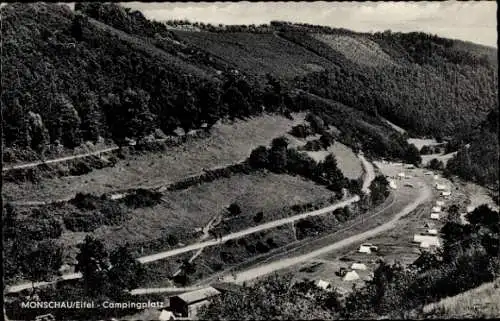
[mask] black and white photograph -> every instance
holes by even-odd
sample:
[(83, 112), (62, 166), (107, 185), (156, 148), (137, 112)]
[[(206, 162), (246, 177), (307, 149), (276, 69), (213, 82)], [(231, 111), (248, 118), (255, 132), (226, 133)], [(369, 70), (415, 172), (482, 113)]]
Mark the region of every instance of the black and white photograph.
[(375, 1), (93, 2), (2, 2), (0, 6), (1, 136), (1, 169), (3, 321), (234, 320), (398, 320), (500, 318), (499, 119), (497, 1)]

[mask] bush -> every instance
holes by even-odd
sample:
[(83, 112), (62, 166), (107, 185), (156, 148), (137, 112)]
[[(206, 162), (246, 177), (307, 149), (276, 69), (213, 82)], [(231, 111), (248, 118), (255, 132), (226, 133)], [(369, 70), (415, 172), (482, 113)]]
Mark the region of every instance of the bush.
[(434, 154), (432, 153), (435, 151), (433, 151), (432, 147), (428, 146), (429, 145), (425, 145), (421, 148), (420, 153), (422, 155)]
[(249, 159), (249, 163), (251, 167), (258, 168), (268, 168), (269, 164), (269, 153), (266, 147), (264, 146), (259, 146), (251, 152)]
[(233, 216), (236, 216), (242, 213), (242, 212), (239, 205), (235, 203), (232, 203), (228, 208), (229, 213)]
[(79, 176), (87, 174), (91, 172), (93, 170), (92, 169), (86, 162), (82, 161), (76, 161), (76, 163), (70, 167), (70, 175), (75, 176)]
[(301, 148), (307, 151), (319, 151), (324, 148), (320, 140), (311, 140), (313, 141), (309, 141)]
[(259, 240), (255, 246), (256, 250), (260, 253), (265, 253), (269, 252), (270, 248), (262, 242), (260, 241)]
[(263, 212), (259, 212), (253, 217), (253, 221), (256, 223), (258, 223), (262, 221), (263, 217)]
[(78, 192), (72, 200), (70, 200), (70, 203), (80, 209), (93, 210), (98, 208), (99, 206), (100, 200), (97, 196), (85, 193)]
[(103, 220), (102, 216), (99, 212), (92, 215), (87, 215), (79, 213), (75, 213), (65, 216), (63, 219), (64, 224), (67, 229), (73, 232), (90, 232), (94, 230), (103, 225), (104, 220)]
[(132, 193), (127, 195), (124, 199), (125, 204), (130, 207), (135, 208), (150, 207), (161, 203), (161, 199), (162, 195), (160, 192), (151, 191), (146, 189), (139, 189)]
[(443, 162), (435, 158), (434, 158), (429, 162), (428, 166), (430, 169), (437, 170), (444, 170), (445, 166)]
[(309, 122), (312, 130), (315, 133), (319, 133), (319, 134), (323, 133), (323, 132), (325, 128), (325, 122), (318, 116), (311, 113), (310, 113), (306, 116), (305, 120)]
[(303, 138), (303, 139), (313, 134), (313, 133), (310, 127), (302, 124), (300, 124), (293, 127), (292, 128), (289, 133), (293, 136), (299, 138)]

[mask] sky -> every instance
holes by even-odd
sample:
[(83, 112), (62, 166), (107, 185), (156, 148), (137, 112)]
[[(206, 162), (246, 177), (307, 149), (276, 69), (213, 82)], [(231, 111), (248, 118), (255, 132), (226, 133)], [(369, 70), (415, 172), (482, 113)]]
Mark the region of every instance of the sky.
[(462, 2), (455, 1), (433, 2), (319, 2), (245, 2), (191, 2), (177, 3), (173, 2), (157, 3), (125, 2), (121, 5), (140, 11), (148, 18), (161, 21), (172, 19), (179, 19), (216, 24), (256, 24), (267, 23), (273, 20), (281, 20), (295, 22), (299, 22), (343, 28), (363, 32), (391, 30), (403, 32), (420, 31), (435, 34), (444, 37), (464, 40), (495, 47), (497, 47), (497, 27), (496, 16), (497, 6), (496, 1)]
[[(421, 31), (449, 38), (464, 40), (497, 48), (497, 22), (496, 18), (497, 6), (496, 1), (484, 1), (460, 1), (382, 2), (277, 2), (273, 1), (265, 2), (155, 2), (124, 2), (120, 4), (142, 12), (147, 18), (162, 21), (173, 19), (187, 19), (193, 22), (202, 22), (216, 24), (257, 24), (268, 23), (273, 20), (300, 22), (348, 29), (361, 32), (372, 32), (388, 30), (403, 32)], [(75, 3), (68, 3), (71, 7)]]

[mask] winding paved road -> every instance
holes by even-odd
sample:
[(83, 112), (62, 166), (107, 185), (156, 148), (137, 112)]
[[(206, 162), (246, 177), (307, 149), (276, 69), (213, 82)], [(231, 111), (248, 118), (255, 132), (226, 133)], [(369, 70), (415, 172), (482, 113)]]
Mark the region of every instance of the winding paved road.
[(285, 259), (280, 259), (274, 262), (253, 268), (237, 273), (235, 278), (232, 276), (225, 276), (223, 280), (227, 282), (233, 282), (240, 283), (260, 277), (269, 274), (278, 270), (284, 269), (300, 263), (302, 263), (315, 258), (316, 257), (347, 246), (358, 243), (361, 243), (367, 239), (375, 236), (390, 229), (394, 228), (397, 221), (414, 210), (420, 205), (429, 200), (432, 196), (431, 190), (428, 185), (423, 185), (417, 198), (411, 203), (406, 206), (389, 221), (372, 229), (350, 237), (303, 255)]
[(375, 172), (373, 167), (371, 163), (368, 162), (362, 154), (358, 154), (358, 158), (361, 160), (364, 170), (364, 177), (363, 181), (362, 190), (364, 193), (369, 194), (370, 192), (369, 188), (371, 183), (375, 178)]

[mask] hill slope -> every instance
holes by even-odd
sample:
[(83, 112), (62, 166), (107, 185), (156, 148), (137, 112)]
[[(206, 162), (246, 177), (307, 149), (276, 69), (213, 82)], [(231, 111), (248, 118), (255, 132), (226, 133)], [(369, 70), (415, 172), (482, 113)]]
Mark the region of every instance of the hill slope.
[[(498, 80), (496, 49), (420, 33), (385, 33), (366, 34), (325, 27), (277, 22), (264, 26), (203, 27), (200, 23), (190, 31), (171, 31), (165, 24), (149, 21), (139, 12), (125, 9), (113, 4), (77, 4), (75, 13), (65, 6), (38, 3), (34, 4), (10, 4), (2, 7), (4, 48), (2, 101), (4, 110), (4, 137), (6, 146), (15, 151), (13, 158), (34, 158), (50, 152), (57, 146), (72, 148), (87, 140), (96, 140), (100, 137), (122, 142), (127, 138), (140, 138), (161, 130), (168, 135), (180, 126), (187, 131), (207, 123), (209, 127), (222, 117), (245, 117), (263, 111), (309, 110), (307, 105), (299, 105), (291, 97), (296, 88), (372, 116), (369, 126), (380, 116), (408, 130), (409, 135), (449, 137), (463, 145), (472, 141), (475, 131), (498, 104), (497, 86)], [(487, 167), (495, 163), (495, 142), (487, 147), (487, 161), (477, 163)], [(489, 173), (487, 182), (495, 181)]]

